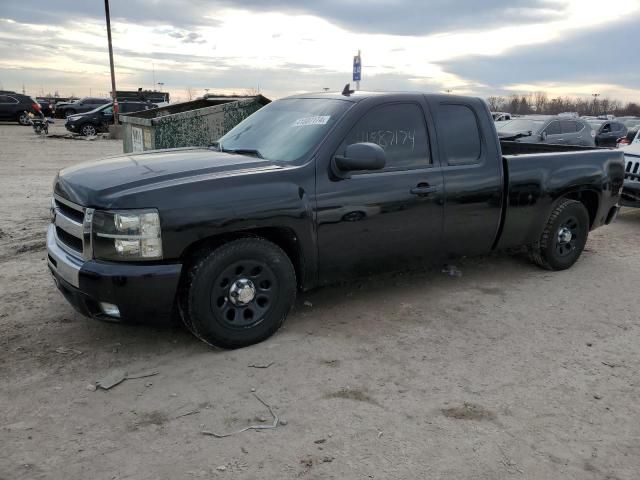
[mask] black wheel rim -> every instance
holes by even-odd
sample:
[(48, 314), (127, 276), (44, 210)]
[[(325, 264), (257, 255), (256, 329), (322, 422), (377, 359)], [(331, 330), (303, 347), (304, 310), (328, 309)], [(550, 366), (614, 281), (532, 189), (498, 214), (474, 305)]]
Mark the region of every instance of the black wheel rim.
[(226, 327), (234, 329), (242, 329), (249, 328), (261, 323), (277, 299), (279, 287), (276, 276), (266, 263), (255, 260), (241, 260), (231, 264), (220, 273), (214, 281), (211, 297), (211, 309), (215, 318)]
[(563, 222), (556, 232), (555, 245), (556, 254), (561, 257), (565, 257), (573, 253), (576, 249), (579, 239), (580, 232), (579, 231), (579, 221), (574, 217), (570, 217)]

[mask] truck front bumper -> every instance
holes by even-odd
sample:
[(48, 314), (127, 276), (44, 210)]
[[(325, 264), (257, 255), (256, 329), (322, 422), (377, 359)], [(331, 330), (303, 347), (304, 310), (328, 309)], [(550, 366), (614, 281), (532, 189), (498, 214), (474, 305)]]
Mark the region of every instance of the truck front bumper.
[(67, 300), (75, 309), (85, 316), (114, 321), (154, 322), (168, 320), (174, 312), (175, 300), (182, 268), (181, 263), (163, 264), (139, 264), (96, 261), (92, 260), (86, 261), (65, 251), (58, 245), (54, 226), (50, 225), (47, 234), (48, 265), (56, 285)]

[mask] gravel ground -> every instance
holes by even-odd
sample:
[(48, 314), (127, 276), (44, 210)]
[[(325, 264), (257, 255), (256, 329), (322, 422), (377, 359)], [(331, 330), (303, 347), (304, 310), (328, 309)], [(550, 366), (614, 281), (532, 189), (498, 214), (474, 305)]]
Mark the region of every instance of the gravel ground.
[[(640, 469), (640, 327), (635, 286), (640, 283), (640, 211), (625, 210), (614, 225), (593, 232), (582, 259), (569, 271), (553, 273), (540, 270), (521, 258), (499, 255), (456, 262), (463, 275), (455, 278), (437, 270), (372, 278), (303, 294), (283, 330), (264, 343), (236, 351), (213, 351), (177, 326), (139, 326), (101, 323), (76, 314), (55, 288), (46, 267), (44, 244), (52, 179), (57, 169), (86, 160), (121, 152), (121, 142), (39, 138), (28, 128), (6, 124), (0, 125), (0, 370), (0, 479), (168, 479), (213, 478), (256, 479), (322, 478), (349, 479), (524, 479), (637, 480)], [(287, 423), (275, 429), (243, 432), (223, 439), (202, 435), (203, 429), (225, 434), (253, 424), (270, 425), (270, 412), (253, 396), (252, 388)], [(127, 380), (108, 391), (90, 391), (94, 382), (117, 368), (133, 373), (158, 372), (154, 377)], [(59, 123), (51, 131), (63, 131)]]

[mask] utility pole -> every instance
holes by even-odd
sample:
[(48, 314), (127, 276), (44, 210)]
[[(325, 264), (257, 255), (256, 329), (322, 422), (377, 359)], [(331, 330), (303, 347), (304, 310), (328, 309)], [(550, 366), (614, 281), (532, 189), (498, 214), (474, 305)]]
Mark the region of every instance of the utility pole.
[(593, 110), (594, 108), (594, 114), (597, 115), (598, 115), (597, 102), (597, 97), (601, 96), (600, 95), (599, 93), (593, 93), (592, 95), (594, 98), (594, 105)]
[(118, 107), (116, 89), (115, 74), (113, 56), (112, 42), (110, 21), (110, 17), (109, 0), (105, 0), (105, 10), (107, 31), (108, 41), (109, 57), (110, 61), (111, 83), (112, 89), (113, 109), (114, 119), (114, 125), (117, 125), (118, 113)]

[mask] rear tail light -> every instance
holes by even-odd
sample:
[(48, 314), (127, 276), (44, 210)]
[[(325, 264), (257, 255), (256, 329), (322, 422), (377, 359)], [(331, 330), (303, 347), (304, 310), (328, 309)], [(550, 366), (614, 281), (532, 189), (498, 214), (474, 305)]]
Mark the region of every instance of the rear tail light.
[(33, 104), (32, 105), (33, 109), (38, 112), (42, 111), (41, 110), (41, 108), (39, 104), (35, 103)]
[(630, 142), (626, 137), (622, 137), (617, 140), (617, 143), (620, 145), (629, 145), (630, 143)]

